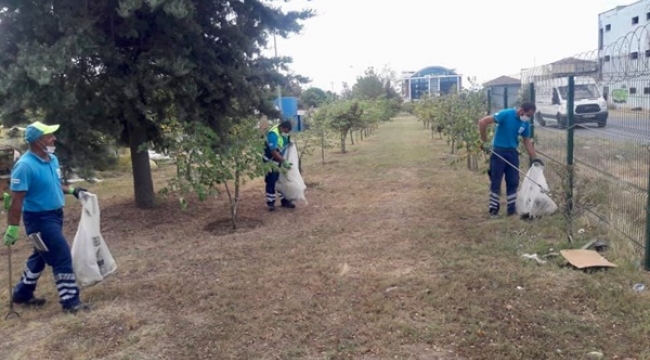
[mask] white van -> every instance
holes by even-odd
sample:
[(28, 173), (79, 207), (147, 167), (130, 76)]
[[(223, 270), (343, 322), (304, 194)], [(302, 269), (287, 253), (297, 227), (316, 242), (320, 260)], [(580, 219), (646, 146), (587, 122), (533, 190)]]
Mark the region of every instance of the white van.
[[(568, 77), (539, 80), (535, 81), (535, 90), (536, 110), (535, 119), (539, 125), (544, 126), (550, 121), (555, 121), (562, 128), (566, 127), (568, 121), (567, 114)], [(575, 124), (595, 123), (600, 127), (605, 127), (607, 123), (608, 113), (607, 101), (602, 96), (594, 79), (590, 77), (584, 77), (576, 76), (574, 79), (575, 86), (574, 105), (574, 120)]]

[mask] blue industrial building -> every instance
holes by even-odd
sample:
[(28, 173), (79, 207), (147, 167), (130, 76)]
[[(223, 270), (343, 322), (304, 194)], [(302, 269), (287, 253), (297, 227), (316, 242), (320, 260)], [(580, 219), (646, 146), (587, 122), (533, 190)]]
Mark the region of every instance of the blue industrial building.
[(455, 88), (458, 92), (462, 87), (462, 75), (456, 73), (454, 70), (439, 66), (429, 66), (416, 72), (403, 74), (402, 81), (402, 94), (405, 101), (416, 101), (424, 94), (430, 93), (436, 96), (450, 93)]

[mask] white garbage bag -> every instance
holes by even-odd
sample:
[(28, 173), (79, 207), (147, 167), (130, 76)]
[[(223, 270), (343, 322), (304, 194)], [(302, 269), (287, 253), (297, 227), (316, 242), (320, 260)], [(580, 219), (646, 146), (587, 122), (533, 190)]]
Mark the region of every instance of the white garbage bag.
[(549, 188), (544, 175), (544, 167), (538, 163), (534, 163), (528, 171), (520, 187), (517, 197), (516, 206), (518, 215), (525, 216), (533, 218), (554, 213), (558, 208), (555, 202), (548, 195)]
[(290, 144), (287, 149), (287, 153), (284, 159), (292, 164), (291, 169), (287, 170), (286, 174), (280, 173), (279, 179), (276, 185), (276, 189), (282, 193), (287, 200), (294, 201), (302, 201), (307, 204), (304, 192), (306, 186), (299, 171), (299, 160), (296, 145)]
[(74, 239), (71, 251), (74, 271), (78, 284), (83, 287), (94, 285), (104, 280), (103, 279), (117, 270), (117, 265), (106, 244), (100, 230), (100, 211), (96, 194), (81, 192), (79, 198), (82, 205), (82, 213), (78, 229)]

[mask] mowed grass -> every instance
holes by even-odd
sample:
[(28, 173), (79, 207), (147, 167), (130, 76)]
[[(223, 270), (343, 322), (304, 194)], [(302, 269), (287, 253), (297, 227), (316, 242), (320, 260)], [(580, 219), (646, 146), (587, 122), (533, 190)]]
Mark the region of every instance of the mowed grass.
[[(49, 269), (42, 277), (38, 292), (50, 300), (44, 308), (30, 311), (19, 307), (21, 319), (0, 320), (0, 359), (493, 359), (583, 359), (589, 351), (602, 351), (608, 359), (650, 359), (650, 303), (647, 292), (635, 293), (631, 285), (640, 282), (650, 286), (649, 278), (625, 252), (618, 251), (616, 240), (606, 257), (620, 265), (617, 269), (587, 274), (564, 266), (559, 258), (542, 265), (522, 257), (522, 253), (544, 253), (567, 247), (560, 215), (528, 223), (515, 218), (489, 219), (486, 215), (488, 176), (449, 164), (452, 159), (443, 140), (433, 139), (413, 117), (402, 117), (382, 126), (377, 134), (350, 148), (348, 154), (329, 153), (324, 167), (318, 158), (306, 160), (303, 168), (309, 203), (294, 210), (280, 209), (270, 214), (264, 207), (263, 180), (247, 183), (239, 215), (260, 226), (219, 237), (205, 230), (206, 225), (227, 217), (227, 204), (223, 196), (181, 212), (177, 201), (161, 199), (157, 209), (136, 210), (131, 203), (130, 174), (87, 187), (101, 196), (102, 232), (119, 266), (118, 272), (103, 283), (82, 290), (82, 298), (96, 307), (91, 313), (74, 316), (61, 314)], [(79, 205), (70, 201), (65, 229), (71, 243), (79, 219)], [(14, 283), (18, 278), (29, 249), (24, 239), (14, 249)], [(159, 189), (173, 169), (161, 168), (154, 171)], [(0, 276), (0, 300), (8, 299), (6, 276)], [(6, 275), (6, 250), (2, 248), (2, 274)], [(591, 227), (576, 242), (590, 240)]]

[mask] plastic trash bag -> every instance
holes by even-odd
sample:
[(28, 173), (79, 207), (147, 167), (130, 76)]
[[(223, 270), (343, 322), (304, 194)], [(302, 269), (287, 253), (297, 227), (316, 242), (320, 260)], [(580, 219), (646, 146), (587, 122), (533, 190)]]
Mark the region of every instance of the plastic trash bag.
[(517, 197), (516, 206), (518, 215), (531, 218), (552, 214), (559, 208), (548, 194), (549, 188), (544, 175), (544, 167), (538, 163), (534, 163), (528, 171), (520, 187)]
[(96, 194), (81, 192), (79, 198), (82, 205), (82, 213), (78, 229), (74, 239), (71, 251), (74, 272), (79, 285), (83, 287), (93, 285), (103, 281), (105, 277), (111, 274), (117, 270), (117, 265), (108, 248), (100, 231), (100, 211)]
[(276, 187), (278, 191), (284, 194), (284, 198), (291, 201), (302, 201), (307, 204), (304, 192), (306, 186), (300, 173), (299, 168), (299, 160), (297, 150), (295, 144), (290, 144), (287, 149), (287, 153), (284, 159), (292, 164), (291, 169), (287, 170), (285, 175), (281, 171)]

